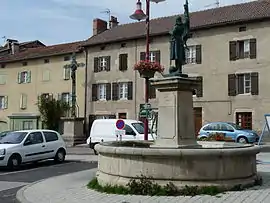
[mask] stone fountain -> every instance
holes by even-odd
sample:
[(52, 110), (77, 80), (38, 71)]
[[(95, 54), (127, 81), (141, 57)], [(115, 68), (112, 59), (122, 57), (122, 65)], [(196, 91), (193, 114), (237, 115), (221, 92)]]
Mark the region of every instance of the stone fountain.
[[(159, 102), (158, 107), (159, 111), (158, 118), (158, 136), (154, 143), (145, 142), (141, 142), (133, 146), (117, 143), (119, 142), (107, 142), (96, 145), (95, 149), (99, 152), (98, 159), (98, 167), (97, 178), (100, 185), (121, 185), (125, 186), (130, 180), (138, 178), (142, 175), (151, 179), (155, 182), (161, 185), (165, 185), (170, 182), (179, 188), (186, 185), (193, 186), (214, 186), (231, 188), (237, 185), (253, 185), (257, 179), (256, 156), (260, 149), (259, 147), (249, 144), (244, 144), (220, 142), (197, 142), (195, 134), (193, 111), (193, 92), (198, 85), (196, 80), (187, 77), (187, 75), (182, 74), (182, 66), (184, 58), (183, 54), (189, 29), (189, 22), (188, 7), (185, 3), (185, 23), (179, 24), (181, 17), (177, 18), (175, 27), (172, 32), (171, 49), (171, 60), (175, 60), (176, 67), (170, 67), (170, 73), (163, 78), (152, 79), (151, 83), (158, 91), (158, 96)], [(178, 34), (179, 30), (184, 32)], [(180, 28), (176, 26), (185, 26)]]

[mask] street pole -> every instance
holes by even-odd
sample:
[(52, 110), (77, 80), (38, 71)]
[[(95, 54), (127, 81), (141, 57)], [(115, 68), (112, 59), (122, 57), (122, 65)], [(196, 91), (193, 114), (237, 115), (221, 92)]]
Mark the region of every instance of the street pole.
[[(150, 33), (150, 0), (146, 0), (146, 61), (149, 61), (149, 54), (150, 45), (149, 41)], [(145, 103), (146, 105), (149, 101), (149, 78), (145, 78)], [(148, 140), (148, 130), (149, 132), (148, 118), (145, 118), (144, 123), (144, 140)]]

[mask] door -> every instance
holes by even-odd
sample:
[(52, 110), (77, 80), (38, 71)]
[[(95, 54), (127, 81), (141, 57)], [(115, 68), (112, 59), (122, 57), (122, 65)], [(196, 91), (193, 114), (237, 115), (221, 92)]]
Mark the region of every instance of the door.
[(44, 157), (44, 148), (45, 146), (43, 136), (41, 132), (37, 131), (38, 132), (33, 132), (29, 134), (24, 142), (22, 149), (22, 154), (24, 163), (25, 162), (29, 162), (43, 159)]
[(202, 126), (202, 107), (196, 107), (194, 108), (193, 109), (194, 115), (194, 119), (195, 133), (195, 137), (197, 137)]
[(45, 143), (44, 152), (45, 158), (54, 158), (55, 154), (59, 147), (59, 143), (58, 136), (55, 132), (49, 131), (43, 131), (43, 134), (45, 139)]
[(227, 138), (226, 141), (231, 141), (229, 140), (234, 141), (236, 140), (236, 135), (235, 131), (233, 127), (227, 124), (223, 123), (220, 124), (221, 133), (224, 133), (225, 137)]
[(252, 112), (237, 112), (236, 115), (236, 124), (242, 127), (242, 128), (252, 130)]

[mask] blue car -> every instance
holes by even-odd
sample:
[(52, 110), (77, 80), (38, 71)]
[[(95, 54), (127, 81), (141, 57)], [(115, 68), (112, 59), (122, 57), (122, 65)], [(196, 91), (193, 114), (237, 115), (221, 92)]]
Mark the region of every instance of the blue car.
[(236, 142), (243, 143), (253, 143), (258, 141), (259, 140), (259, 136), (258, 135), (255, 131), (246, 129), (244, 129), (234, 123), (228, 122), (212, 122), (214, 123), (209, 123), (203, 126), (200, 130), (198, 137), (200, 139), (206, 138), (210, 135), (216, 133), (222, 133), (227, 137), (231, 139)]

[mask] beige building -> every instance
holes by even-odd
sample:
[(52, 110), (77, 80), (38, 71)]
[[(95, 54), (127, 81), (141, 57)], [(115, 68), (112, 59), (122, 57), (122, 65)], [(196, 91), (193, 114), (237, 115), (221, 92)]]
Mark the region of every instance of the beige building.
[[(191, 20), (192, 38), (188, 40), (187, 63), (183, 70), (192, 77), (196, 77), (201, 81), (201, 85), (197, 90), (197, 94), (194, 98), (194, 112), (197, 131), (204, 122), (218, 121), (230, 121), (235, 122), (244, 127), (261, 130), (264, 120), (264, 114), (270, 113), (270, 94), (268, 90), (270, 83), (269, 77), (270, 73), (269, 47), (270, 39), (266, 33), (270, 33), (270, 0), (261, 0), (242, 4), (223, 7), (191, 13)], [(145, 23), (141, 22), (121, 25), (115, 23), (106, 31), (107, 23), (99, 19), (95, 19), (93, 26), (94, 35), (85, 43), (89, 50), (87, 69), (87, 95), (86, 99), (87, 113), (87, 120), (90, 125), (93, 118), (102, 117), (123, 117), (137, 119), (140, 110), (140, 106), (144, 101), (144, 80), (140, 78), (138, 73), (133, 70), (133, 65), (140, 60), (144, 59), (145, 45)], [(169, 57), (169, 33), (175, 22), (176, 16), (171, 16), (151, 20), (151, 40), (150, 47), (151, 53), (150, 57), (152, 61), (157, 61), (165, 66), (167, 73), (170, 62)], [(155, 106), (159, 98), (151, 87), (151, 103)], [(155, 77), (160, 77), (157, 73)]]
[[(69, 102), (71, 101), (71, 86), (70, 69), (64, 68), (64, 65), (70, 64), (71, 54), (76, 51), (76, 54), (77, 61), (85, 63), (85, 54), (80, 46), (83, 42), (77, 42), (50, 46), (46, 46), (38, 41), (23, 43), (19, 43), (15, 40), (7, 40), (7, 44), (3, 47), (0, 47), (0, 131), (8, 129), (14, 130), (23, 129), (29, 129), (41, 127), (40, 117), (36, 103), (39, 96), (43, 94), (49, 94), (59, 99)], [(77, 91), (78, 117), (84, 117), (85, 73), (85, 67), (77, 69)]]

